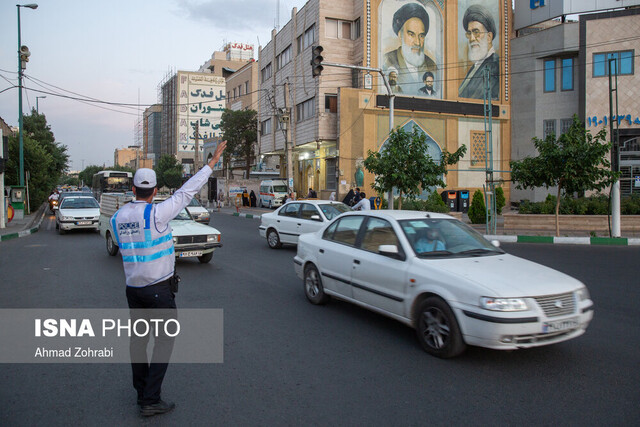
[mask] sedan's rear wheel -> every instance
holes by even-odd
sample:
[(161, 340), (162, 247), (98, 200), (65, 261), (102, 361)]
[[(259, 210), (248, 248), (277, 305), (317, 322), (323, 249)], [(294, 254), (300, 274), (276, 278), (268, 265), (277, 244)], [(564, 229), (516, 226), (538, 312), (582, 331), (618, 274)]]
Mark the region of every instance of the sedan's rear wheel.
[(418, 313), (416, 328), (417, 337), (424, 350), (430, 354), (442, 358), (450, 358), (460, 355), (466, 348), (458, 323), (453, 312), (447, 303), (439, 297), (429, 297), (422, 304)]
[(119, 250), (119, 247), (115, 244), (111, 235), (111, 233), (107, 232), (106, 241), (106, 245), (107, 251), (110, 256), (116, 256)]
[(281, 248), (282, 246), (278, 233), (275, 229), (269, 229), (267, 232), (267, 241), (270, 248), (275, 249)]
[(328, 302), (330, 298), (325, 294), (320, 275), (316, 267), (310, 264), (304, 269), (304, 289), (307, 299), (312, 303), (318, 305), (324, 304)]

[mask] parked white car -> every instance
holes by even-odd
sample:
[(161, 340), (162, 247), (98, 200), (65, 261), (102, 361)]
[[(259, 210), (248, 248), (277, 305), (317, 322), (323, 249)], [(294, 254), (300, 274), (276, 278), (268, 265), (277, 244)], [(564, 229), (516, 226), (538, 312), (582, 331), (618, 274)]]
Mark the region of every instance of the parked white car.
[(96, 199), (91, 196), (67, 196), (61, 199), (58, 209), (55, 211), (56, 227), (61, 235), (67, 231), (75, 229), (89, 229), (98, 230), (98, 222), (100, 215), (99, 205)]
[(297, 275), (303, 280), (304, 291), (311, 304), (322, 304), (335, 297), (358, 305), (400, 321), (416, 329), (418, 340), (426, 351), (435, 356), (445, 358), (457, 356), (469, 345), (508, 350), (541, 346), (562, 342), (583, 335), (593, 316), (593, 303), (584, 284), (569, 276), (547, 267), (507, 254), (462, 222), (443, 214), (409, 211), (365, 211), (344, 214), (317, 232), (300, 236), (294, 262)]
[(186, 208), (189, 213), (195, 221), (203, 223), (208, 224), (210, 220), (210, 212), (205, 208), (202, 205), (196, 198), (192, 198), (189, 204)]
[(298, 238), (301, 234), (317, 231), (339, 215), (346, 212), (350, 212), (351, 208), (340, 202), (321, 200), (305, 200), (288, 202), (273, 212), (262, 214), (259, 229), (260, 236), (267, 239), (269, 246), (274, 249), (281, 247), (283, 243), (293, 244), (297, 244)]

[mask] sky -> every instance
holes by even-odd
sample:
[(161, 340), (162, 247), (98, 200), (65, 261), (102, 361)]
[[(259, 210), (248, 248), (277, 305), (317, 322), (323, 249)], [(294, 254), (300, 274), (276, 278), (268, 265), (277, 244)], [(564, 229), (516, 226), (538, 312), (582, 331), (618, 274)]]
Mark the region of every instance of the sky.
[[(36, 105), (36, 96), (47, 96), (37, 100), (39, 112), (45, 115), (57, 142), (68, 147), (70, 170), (80, 170), (90, 165), (113, 165), (114, 150), (134, 144), (136, 124), (146, 107), (157, 102), (157, 86), (172, 70), (195, 71), (228, 42), (252, 43), (257, 60), (259, 45), (265, 46), (276, 23), (276, 13), (279, 4), (280, 28), (288, 22), (293, 7), (302, 8), (306, 0), (39, 0), (37, 9), (20, 8), (21, 44), (28, 46), (31, 53), (24, 75), (23, 112), (28, 115)], [(18, 126), (18, 99), (17, 78), (18, 56), (17, 4), (31, 3), (2, 1), (0, 7), (0, 117), (10, 126)], [(89, 98), (129, 106), (90, 103), (83, 101)], [(55, 93), (81, 99), (77, 100), (61, 97)]]

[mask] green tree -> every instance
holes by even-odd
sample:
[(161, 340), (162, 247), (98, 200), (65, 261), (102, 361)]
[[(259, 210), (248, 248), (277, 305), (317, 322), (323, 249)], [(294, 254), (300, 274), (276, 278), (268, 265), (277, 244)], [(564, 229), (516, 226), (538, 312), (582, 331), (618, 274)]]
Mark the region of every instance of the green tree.
[(533, 143), (538, 152), (538, 156), (511, 162), (512, 176), (512, 181), (516, 182), (516, 188), (557, 187), (556, 204), (555, 208), (556, 236), (560, 236), (559, 223), (559, 211), (562, 192), (570, 194), (579, 193), (590, 190), (600, 190), (614, 182), (618, 174), (610, 170), (610, 162), (605, 158), (611, 147), (606, 141), (606, 132), (604, 128), (594, 136), (583, 125), (575, 114), (569, 130), (558, 138), (551, 134), (544, 139), (532, 138)]
[(85, 183), (90, 187), (92, 187), (93, 175), (100, 171), (105, 169), (104, 167), (97, 165), (90, 165), (82, 169), (84, 170), (79, 173), (78, 177), (80, 181)]
[[(33, 110), (32, 115), (23, 115), (23, 154), (25, 177), (25, 182), (29, 187), (29, 207), (34, 208), (45, 202), (50, 192), (54, 189), (67, 165), (69, 157), (66, 146), (57, 143), (44, 115), (38, 114)], [(19, 185), (19, 144), (18, 135), (11, 135), (9, 139), (9, 159), (6, 166), (5, 179), (7, 185)]]
[(246, 168), (246, 177), (249, 177), (251, 169), (251, 164), (255, 154), (255, 145), (257, 141), (257, 112), (254, 110), (242, 110), (234, 111), (227, 109), (223, 112), (221, 119), (220, 128), (222, 131), (222, 138), (228, 142), (224, 152), (224, 157), (227, 168), (232, 157), (245, 159)]
[(157, 180), (157, 184), (158, 188), (165, 186), (171, 189), (179, 188), (181, 186), (182, 176), (182, 166), (177, 160), (175, 156), (166, 154), (160, 157), (155, 169)]
[(500, 187), (496, 187), (495, 189), (496, 205), (496, 211), (497, 215), (501, 214), (502, 210), (506, 204), (506, 200), (504, 194), (504, 190)]
[(476, 190), (473, 195), (473, 198), (468, 212), (468, 216), (472, 224), (482, 224), (486, 223), (486, 207), (483, 194), (481, 190)]
[(466, 151), (466, 146), (462, 146), (452, 154), (444, 150), (440, 159), (433, 160), (427, 151), (426, 134), (420, 131), (415, 125), (411, 134), (399, 127), (392, 131), (384, 149), (378, 152), (368, 151), (368, 156), (363, 163), (367, 170), (376, 175), (372, 188), (381, 195), (395, 188), (400, 192), (399, 209), (402, 209), (402, 197), (405, 193), (409, 198), (415, 198), (425, 189), (436, 186), (442, 187), (446, 186), (441, 177), (447, 173), (446, 166), (457, 163)]

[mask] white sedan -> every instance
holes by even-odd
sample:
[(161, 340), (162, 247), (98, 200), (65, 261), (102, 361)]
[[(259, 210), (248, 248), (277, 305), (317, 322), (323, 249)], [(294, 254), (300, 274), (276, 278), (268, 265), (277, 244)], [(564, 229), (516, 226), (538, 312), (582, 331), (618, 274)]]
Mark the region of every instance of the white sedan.
[(273, 249), (282, 247), (282, 243), (297, 244), (298, 238), (301, 234), (317, 231), (324, 226), (330, 221), (343, 213), (351, 211), (351, 208), (340, 202), (321, 200), (305, 200), (288, 202), (273, 212), (268, 213), (261, 215), (261, 224), (259, 227), (260, 236), (267, 239), (268, 245)]
[(322, 304), (334, 297), (353, 303), (402, 322), (416, 329), (418, 340), (426, 351), (435, 356), (445, 358), (457, 356), (469, 345), (508, 350), (541, 346), (565, 341), (583, 335), (593, 316), (593, 303), (584, 284), (569, 276), (547, 267), (507, 254), (462, 222), (443, 214), (409, 211), (367, 211), (344, 214), (318, 232), (300, 236), (294, 262), (297, 275), (302, 279), (306, 296), (312, 304)]
[(208, 224), (210, 220), (210, 212), (204, 207), (202, 205), (196, 198), (192, 198), (190, 202), (186, 208), (189, 213), (193, 218), (196, 221), (201, 223)]
[(66, 233), (64, 232), (74, 229), (87, 229), (98, 230), (98, 222), (100, 215), (100, 210), (99, 205), (95, 198), (91, 196), (65, 196), (61, 201), (55, 215), (56, 221), (56, 227), (61, 235)]

